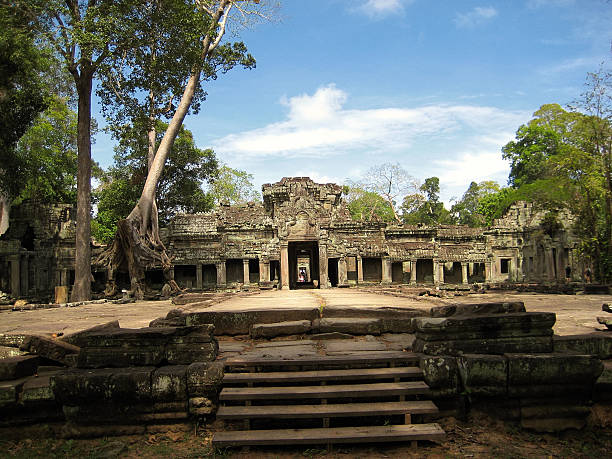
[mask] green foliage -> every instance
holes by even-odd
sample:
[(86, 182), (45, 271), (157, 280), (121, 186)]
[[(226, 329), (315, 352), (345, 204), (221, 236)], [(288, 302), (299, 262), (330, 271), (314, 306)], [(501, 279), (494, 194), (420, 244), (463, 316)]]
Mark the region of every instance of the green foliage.
[[(115, 151), (115, 163), (102, 178), (101, 184), (95, 193), (98, 209), (97, 215), (91, 231), (99, 242), (107, 242), (113, 238), (118, 220), (126, 218), (137, 203), (142, 191), (148, 170), (147, 164), (148, 140), (142, 126), (136, 126), (122, 131), (122, 137)], [(206, 212), (213, 208), (213, 198), (202, 190), (202, 185), (217, 176), (218, 163), (212, 149), (202, 150), (195, 146), (192, 133), (183, 127), (177, 137), (157, 189), (159, 220), (162, 226), (168, 223), (171, 218), (178, 213)], [(157, 144), (161, 139), (167, 127), (165, 123), (157, 122)]]
[(362, 221), (374, 221), (391, 222), (395, 220), (393, 210), (388, 202), (381, 196), (374, 192), (365, 190), (357, 186), (347, 186), (342, 190), (346, 196), (347, 203), (349, 211), (353, 220)]
[(413, 225), (422, 224), (426, 225), (447, 224), (451, 222), (450, 212), (445, 208), (443, 203), (439, 199), (440, 186), (438, 177), (431, 177), (426, 179), (419, 189), (420, 192), (409, 195), (404, 198), (401, 208), (402, 210), (402, 219), (404, 223)]
[(18, 203), (25, 199), (32, 199), (47, 203), (76, 203), (76, 186), (77, 154), (76, 147), (77, 125), (76, 113), (69, 108), (64, 100), (56, 97), (50, 99), (48, 108), (38, 116), (34, 123), (26, 132), (19, 141), (15, 150), (18, 161), (22, 167), (21, 174), (21, 190), (13, 203)]
[(256, 190), (253, 184), (253, 175), (242, 170), (230, 168), (226, 165), (222, 165), (209, 187), (209, 192), (215, 204), (215, 205), (224, 204), (231, 204), (229, 205), (244, 203), (251, 201), (261, 201), (260, 193)]
[(36, 45), (34, 34), (28, 29), (26, 17), (4, 4), (0, 6), (0, 190), (13, 197), (19, 193), (23, 179), (24, 166), (22, 158), (15, 154), (15, 145), (32, 124), (38, 115), (47, 105), (47, 93), (43, 72), (47, 65), (48, 55)]
[(500, 187), (496, 182), (490, 181), (485, 181), (478, 183), (472, 181), (460, 200), (451, 207), (450, 213), (455, 223), (475, 227), (486, 225), (486, 217), (478, 211), (480, 202), (486, 197), (500, 191)]
[[(507, 205), (509, 200), (529, 200), (548, 213), (542, 229), (549, 234), (555, 229), (554, 216), (559, 209), (567, 208), (577, 217), (575, 229), (581, 240), (581, 251), (586, 260), (592, 260), (597, 277), (604, 280), (612, 276), (612, 204), (610, 171), (612, 167), (612, 119), (563, 109), (557, 103), (541, 106), (529, 123), (520, 127), (515, 140), (508, 143), (503, 149), (504, 158), (511, 161), (510, 183), (513, 188), (497, 196), (492, 196), (483, 203), (483, 211), (489, 220), (499, 215), (499, 209)], [(598, 79), (600, 97), (610, 87), (610, 81), (604, 84)], [(587, 92), (584, 108), (588, 108), (593, 96), (593, 90)], [(600, 116), (606, 111), (598, 110)]]

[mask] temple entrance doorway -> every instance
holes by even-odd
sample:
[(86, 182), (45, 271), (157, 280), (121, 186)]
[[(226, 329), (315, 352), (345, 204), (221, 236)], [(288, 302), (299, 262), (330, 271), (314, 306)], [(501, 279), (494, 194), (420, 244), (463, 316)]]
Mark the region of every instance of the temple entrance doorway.
[(288, 243), (289, 273), (289, 283), (290, 289), (311, 288), (318, 288), (320, 284), (319, 279), (319, 249), (317, 241), (297, 241)]

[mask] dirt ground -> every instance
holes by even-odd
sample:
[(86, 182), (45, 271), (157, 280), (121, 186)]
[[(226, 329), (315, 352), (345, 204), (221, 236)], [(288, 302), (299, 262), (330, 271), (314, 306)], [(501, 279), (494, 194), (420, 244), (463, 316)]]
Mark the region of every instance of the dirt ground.
[(589, 428), (579, 431), (569, 431), (559, 434), (538, 434), (522, 431), (516, 425), (494, 421), (481, 415), (462, 422), (449, 417), (439, 422), (447, 433), (447, 440), (443, 444), (421, 443), (414, 449), (405, 444), (371, 445), (337, 445), (330, 451), (320, 446), (305, 446), (262, 448), (252, 448), (246, 452), (238, 448), (215, 450), (210, 447), (211, 432), (207, 431), (184, 433), (173, 433), (88, 440), (23, 440), (15, 442), (0, 441), (0, 457), (25, 458), (43, 457), (48, 458), (71, 458), (75, 457), (90, 458), (114, 457), (129, 458), (242, 458), (257, 459), (270, 458), (287, 459), (310, 458), (326, 458), (330, 459), (357, 458), (369, 459), (378, 458), (504, 458), (604, 458), (612, 456), (612, 430)]
[[(375, 293), (358, 289), (334, 289), (265, 291), (248, 295), (238, 293), (213, 306), (187, 305), (180, 307), (187, 311), (210, 310), (226, 311), (265, 308), (286, 308), (290, 309), (335, 306), (351, 306), (356, 307), (389, 306), (422, 309), (426, 311), (433, 306), (451, 303), (466, 303), (508, 301), (524, 301), (527, 311), (548, 311), (557, 313), (557, 322), (554, 328), (556, 334), (562, 335), (588, 333), (606, 328), (596, 322), (596, 317), (602, 315), (601, 307), (603, 303), (612, 303), (612, 295), (558, 295), (503, 292), (462, 295), (446, 298), (413, 295), (399, 296)], [(84, 305), (76, 307), (19, 311), (0, 311), (0, 333), (68, 334), (96, 325), (118, 319), (122, 328), (135, 328), (146, 327), (152, 319), (165, 316), (168, 311), (177, 307), (168, 300), (160, 301), (143, 301), (119, 305), (110, 303)]]

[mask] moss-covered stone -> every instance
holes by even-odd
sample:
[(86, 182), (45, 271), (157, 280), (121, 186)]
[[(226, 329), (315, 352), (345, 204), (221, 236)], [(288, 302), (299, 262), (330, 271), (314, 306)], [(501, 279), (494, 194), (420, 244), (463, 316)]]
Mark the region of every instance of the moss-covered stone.
[(464, 388), (467, 394), (471, 397), (505, 397), (507, 394), (507, 360), (504, 356), (492, 355), (467, 354), (457, 358), (459, 374)]

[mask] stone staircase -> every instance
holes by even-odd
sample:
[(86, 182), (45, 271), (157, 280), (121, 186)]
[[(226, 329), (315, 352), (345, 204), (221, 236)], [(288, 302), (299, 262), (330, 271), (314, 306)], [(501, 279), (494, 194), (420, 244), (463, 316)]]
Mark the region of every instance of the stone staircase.
[(226, 428), (237, 427), (241, 430), (227, 430), (214, 433), (212, 441), (213, 447), (273, 445), (326, 445), (352, 443), (410, 442), (415, 446), (419, 440), (439, 442), (445, 440), (445, 433), (438, 424), (415, 424), (413, 416), (438, 413), (438, 409), (428, 398), (429, 388), (422, 379), (422, 373), (418, 365), (419, 357), (413, 353), (389, 351), (338, 356), (309, 356), (292, 359), (258, 358), (235, 358), (227, 360), (217, 419), (226, 421)]

